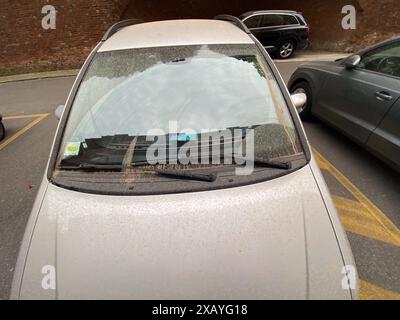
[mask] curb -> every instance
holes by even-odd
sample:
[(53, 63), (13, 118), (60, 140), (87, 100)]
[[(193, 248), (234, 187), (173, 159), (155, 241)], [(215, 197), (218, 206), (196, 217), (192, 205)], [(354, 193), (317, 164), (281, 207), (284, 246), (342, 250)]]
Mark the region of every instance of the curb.
[(276, 62), (281, 63), (288, 63), (303, 62), (324, 61), (334, 61), (338, 59), (346, 58), (351, 54), (349, 53), (313, 53), (309, 54), (300, 54), (296, 55), (292, 58), (286, 60), (274, 59), (273, 59), (276, 64)]
[(41, 79), (52, 78), (64, 77), (75, 76), (79, 73), (79, 69), (71, 69), (69, 70), (64, 70), (45, 72), (34, 73), (22, 74), (6, 76), (1, 76), (0, 79), (0, 84), (10, 82)]

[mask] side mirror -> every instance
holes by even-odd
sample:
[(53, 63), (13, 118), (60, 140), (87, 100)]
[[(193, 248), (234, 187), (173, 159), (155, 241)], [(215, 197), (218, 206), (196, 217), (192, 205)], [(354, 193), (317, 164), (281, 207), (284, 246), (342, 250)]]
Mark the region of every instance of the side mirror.
[(307, 95), (304, 93), (294, 93), (296, 94), (292, 94), (291, 97), (293, 103), (296, 109), (299, 113), (303, 110), (307, 102)]
[(58, 120), (60, 120), (64, 109), (64, 105), (59, 105), (56, 109), (55, 111), (55, 115)]
[(353, 69), (357, 67), (361, 61), (361, 57), (358, 55), (355, 55), (351, 56), (345, 60), (345, 65), (347, 69)]

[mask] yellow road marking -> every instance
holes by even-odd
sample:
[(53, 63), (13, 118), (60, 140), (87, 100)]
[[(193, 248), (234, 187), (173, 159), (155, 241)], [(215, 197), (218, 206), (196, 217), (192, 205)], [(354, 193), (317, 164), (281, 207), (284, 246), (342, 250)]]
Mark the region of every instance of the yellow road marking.
[(50, 114), (46, 113), (42, 113), (44, 114), (33, 114), (21, 115), (7, 116), (3, 117), (3, 120), (11, 120), (20, 119), (31, 118), (42, 117), (46, 117)]
[[(357, 229), (359, 232), (363, 232), (363, 234), (374, 238), (378, 237), (386, 239), (385, 241), (395, 245), (400, 246), (400, 231), (394, 223), (377, 207), (346, 177), (327, 160), (316, 150), (312, 149), (319, 166), (327, 171), (345, 188), (354, 196), (363, 207), (362, 214), (360, 209), (361, 207), (342, 202), (340, 204), (342, 208), (347, 210), (346, 221), (353, 229)], [(357, 223), (368, 221), (368, 226), (364, 229), (362, 225), (356, 227), (356, 220), (359, 219)], [(350, 220), (348, 217), (350, 212), (356, 210), (358, 214)]]
[(326, 170), (328, 171), (329, 170), (329, 166), (327, 164), (316, 157), (317, 162), (319, 167), (321, 168), (319, 169)]
[(360, 293), (358, 298), (361, 300), (400, 300), (400, 294), (374, 285), (365, 281), (360, 281)]
[[(377, 240), (385, 242), (396, 246), (400, 246), (400, 232), (396, 225), (378, 208), (347, 178), (315, 149), (313, 150), (316, 160), (320, 168), (327, 171), (346, 189), (352, 194), (357, 201), (351, 200), (336, 196), (333, 196), (333, 200), (340, 215), (340, 218), (346, 230), (358, 234)], [(360, 279), (360, 287), (359, 300), (400, 300), (400, 293), (394, 292), (377, 286)]]
[(26, 116), (28, 115), (20, 116), (4, 117), (3, 119), (9, 120), (12, 119), (19, 119), (31, 117), (37, 117), (37, 118), (21, 129), (9, 138), (4, 141), (4, 142), (0, 144), (0, 150), (4, 149), (5, 147), (14, 141), (23, 134), (29, 130), (40, 122), (49, 115), (48, 113), (46, 114), (42, 114), (32, 115)]
[(340, 219), (346, 230), (354, 233), (358, 234), (377, 240), (397, 246), (400, 245), (380, 224), (377, 224), (375, 219), (362, 204), (356, 201), (346, 199), (341, 197), (333, 196), (334, 203), (340, 215)]

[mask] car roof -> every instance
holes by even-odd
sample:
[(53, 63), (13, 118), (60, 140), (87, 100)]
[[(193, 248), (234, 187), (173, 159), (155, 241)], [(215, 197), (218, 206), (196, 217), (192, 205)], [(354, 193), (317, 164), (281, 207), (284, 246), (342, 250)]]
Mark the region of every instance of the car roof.
[(114, 34), (102, 44), (98, 51), (101, 52), (127, 49), (172, 46), (214, 44), (255, 44), (252, 38), (239, 28), (230, 22), (218, 20), (173, 20), (161, 21), (137, 24), (123, 28)]
[(264, 14), (268, 13), (277, 14), (300, 14), (301, 16), (301, 13), (296, 11), (284, 10), (260, 10), (256, 11), (250, 11), (245, 13), (240, 16), (242, 19), (248, 17), (252, 15), (259, 14)]

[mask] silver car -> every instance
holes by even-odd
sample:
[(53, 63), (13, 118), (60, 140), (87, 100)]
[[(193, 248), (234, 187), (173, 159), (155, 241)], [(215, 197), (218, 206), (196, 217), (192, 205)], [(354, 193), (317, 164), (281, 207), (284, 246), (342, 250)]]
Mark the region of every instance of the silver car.
[(182, 20), (145, 23), (135, 20), (121, 22), (111, 28), (90, 55), (79, 74), (65, 106), (55, 113), (61, 118), (47, 168), (27, 226), (14, 276), (12, 298), (19, 299), (357, 299), (358, 278), (349, 244), (326, 185), (314, 159), (296, 110), (306, 101), (303, 94), (290, 96), (275, 66), (263, 47), (236, 17), (220, 16), (213, 20)]

